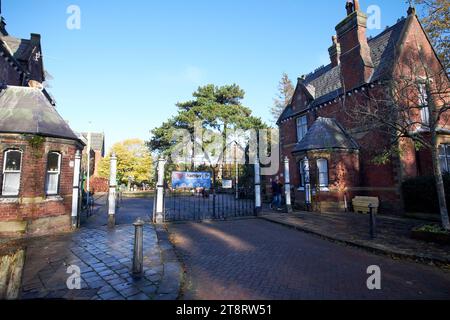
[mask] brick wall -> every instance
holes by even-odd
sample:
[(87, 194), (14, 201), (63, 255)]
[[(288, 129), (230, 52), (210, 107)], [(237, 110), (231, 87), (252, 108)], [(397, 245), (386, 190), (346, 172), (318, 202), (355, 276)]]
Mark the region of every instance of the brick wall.
[[(72, 192), (75, 152), (79, 147), (75, 141), (59, 139), (46, 138), (43, 144), (36, 148), (31, 147), (26, 137), (22, 135), (0, 135), (0, 162), (2, 165), (1, 170), (3, 171), (4, 152), (9, 149), (17, 149), (23, 151), (19, 197), (0, 197), (0, 222), (15, 221), (30, 221), (47, 217), (70, 216), (72, 199)], [(56, 196), (46, 196), (45, 191), (47, 164), (47, 157), (49, 152), (58, 152), (62, 155), (61, 162), (61, 171), (59, 183), (59, 194)]]

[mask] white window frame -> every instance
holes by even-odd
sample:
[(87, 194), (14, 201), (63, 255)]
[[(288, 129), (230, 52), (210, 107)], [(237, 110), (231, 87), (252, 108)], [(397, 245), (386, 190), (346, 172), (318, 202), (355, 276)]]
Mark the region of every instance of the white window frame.
[[(61, 167), (62, 161), (62, 154), (59, 152), (53, 151), (48, 153), (47, 157), (47, 161), (46, 178), (45, 192), (47, 196), (55, 196), (59, 194), (60, 182)], [(55, 154), (58, 155), (58, 170), (56, 171), (50, 171), (49, 168), (48, 164), (49, 158), (51, 154)], [(49, 190), (49, 183), (50, 179), (49, 179), (51, 175), (56, 175), (57, 180), (56, 186), (56, 190)]]
[[(13, 149), (9, 149), (11, 150), (6, 150), (4, 153), (4, 158), (2, 172), (2, 186), (1, 195), (5, 197), (12, 197), (17, 196), (21, 193), (20, 192), (21, 174), (23, 165), (23, 153), (21, 150)], [(11, 193), (5, 193), (4, 186), (5, 188), (5, 181), (8, 174), (12, 174), (19, 175), (19, 184), (17, 190), (17, 192)], [(20, 166), (19, 170), (6, 170), (6, 165), (9, 153), (14, 153), (12, 152), (21, 154), (20, 155)]]
[[(440, 144), (439, 147), (438, 154), (439, 152), (439, 157), (441, 168), (442, 173), (449, 172), (450, 172), (450, 157), (447, 152), (448, 152), (448, 149), (450, 149), (450, 145), (444, 144)], [(445, 165), (445, 168), (442, 168), (442, 163), (446, 164)], [(443, 151), (443, 156), (441, 153), (441, 147)], [(441, 161), (444, 160), (443, 162)]]
[(418, 85), (419, 97), (419, 104), (420, 108), (421, 120), (422, 124), (427, 127), (430, 123), (430, 113), (428, 105), (428, 94), (426, 90), (426, 84), (424, 83), (419, 83)]
[[(301, 184), (299, 189), (300, 191), (304, 191), (307, 184), (310, 183), (310, 171), (309, 160), (306, 156), (304, 159), (299, 162), (300, 178), (301, 181), (300, 182)], [(307, 177), (308, 177), (308, 179), (304, 179)]]
[(305, 115), (297, 118), (296, 122), (297, 138), (298, 142), (300, 142), (305, 136), (308, 131), (308, 125), (307, 116)]
[[(316, 163), (317, 167), (318, 179), (318, 184), (320, 191), (329, 191), (329, 169), (328, 160), (323, 158), (319, 159), (317, 159)], [(324, 174), (326, 178), (326, 183), (322, 183), (322, 178)], [(322, 167), (321, 163), (324, 163), (325, 165), (325, 171), (321, 171)]]

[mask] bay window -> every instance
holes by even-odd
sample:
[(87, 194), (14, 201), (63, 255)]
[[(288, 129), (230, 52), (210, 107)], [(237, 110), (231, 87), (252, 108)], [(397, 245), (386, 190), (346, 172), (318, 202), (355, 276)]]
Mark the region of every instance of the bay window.
[(21, 175), (22, 165), (22, 152), (17, 150), (9, 150), (4, 153), (3, 173), (2, 182), (2, 196), (17, 196), (19, 195)]
[(304, 189), (306, 185), (310, 183), (310, 175), (309, 162), (307, 158), (304, 158), (304, 160), (300, 161), (299, 167), (300, 171), (301, 185), (300, 187)]
[(450, 145), (440, 145), (439, 148), (439, 158), (442, 172), (445, 173), (449, 173), (450, 171)]
[(324, 159), (318, 159), (317, 162), (318, 173), (319, 183), (319, 189), (324, 190), (328, 189), (329, 183), (328, 160)]
[(46, 187), (45, 189), (46, 195), (57, 195), (59, 191), (59, 184), (61, 169), (61, 154), (56, 152), (50, 152), (48, 155), (47, 167), (46, 182)]

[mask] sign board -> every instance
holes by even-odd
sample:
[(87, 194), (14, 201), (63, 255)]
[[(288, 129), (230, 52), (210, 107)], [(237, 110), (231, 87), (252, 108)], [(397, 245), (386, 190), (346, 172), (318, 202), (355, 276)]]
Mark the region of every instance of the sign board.
[(207, 172), (183, 172), (173, 171), (172, 174), (172, 187), (175, 189), (191, 189), (198, 188), (211, 189), (211, 173)]
[(225, 189), (232, 189), (233, 187), (233, 181), (231, 180), (222, 180), (222, 188)]

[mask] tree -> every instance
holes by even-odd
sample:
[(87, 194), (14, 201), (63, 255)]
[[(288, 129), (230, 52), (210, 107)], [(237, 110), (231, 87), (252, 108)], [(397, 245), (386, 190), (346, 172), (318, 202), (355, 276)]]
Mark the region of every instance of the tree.
[(240, 87), (234, 84), (219, 87), (211, 84), (199, 88), (193, 95), (194, 99), (186, 102), (177, 103), (178, 110), (178, 114), (167, 121), (161, 126), (152, 130), (152, 137), (148, 144), (150, 150), (167, 156), (171, 154), (173, 147), (178, 143), (173, 139), (175, 130), (180, 129), (184, 129), (193, 135), (195, 128), (195, 122), (201, 122), (202, 128), (213, 130), (225, 136), (227, 130), (242, 129), (242, 130), (255, 129), (259, 129), (267, 127), (260, 118), (252, 116), (252, 111), (248, 108), (242, 105), (241, 102), (244, 97), (245, 93)]
[(414, 0), (421, 10), (421, 20), (441, 60), (448, 73), (450, 70), (450, 0)]
[[(218, 153), (213, 155), (215, 160), (207, 156), (208, 152), (204, 152), (208, 146), (213, 145), (215, 140), (214, 137), (206, 138), (202, 136), (201, 148), (205, 155), (204, 164), (211, 166), (213, 173), (225, 162), (228, 133), (237, 130), (261, 129), (267, 127), (260, 118), (254, 117), (250, 109), (242, 105), (242, 100), (246, 94), (237, 84), (220, 86), (210, 84), (199, 88), (193, 94), (194, 99), (186, 102), (177, 103), (178, 111), (177, 115), (171, 118), (159, 127), (152, 130), (152, 137), (148, 144), (151, 151), (156, 152), (170, 159), (173, 152), (180, 142), (174, 138), (176, 130), (182, 129), (187, 131), (191, 136), (195, 134), (197, 124), (200, 124), (203, 132), (213, 132), (217, 136), (221, 137), (221, 144)], [(195, 145), (195, 141), (192, 145), (192, 152), (186, 158), (185, 165), (190, 162), (193, 169), (196, 159), (193, 157)]]
[(271, 108), (271, 113), (275, 122), (278, 121), (281, 114), (289, 103), (290, 103), (295, 90), (292, 82), (287, 74), (283, 73), (282, 77), (279, 83), (277, 96), (274, 100), (274, 104)]
[(153, 173), (153, 163), (151, 155), (144, 141), (137, 139), (130, 139), (114, 144), (109, 155), (100, 161), (99, 166), (99, 176), (103, 178), (109, 178), (110, 172), (110, 155), (113, 151), (117, 157), (117, 179), (119, 183), (128, 183), (129, 176), (134, 183), (140, 184), (145, 182), (150, 184), (154, 178)]
[(438, 138), (449, 122), (450, 118), (449, 110), (450, 106), (450, 82), (447, 74), (440, 64), (436, 63), (435, 57), (426, 57), (421, 51), (406, 55), (402, 58), (391, 79), (383, 81), (383, 86), (378, 89), (378, 93), (374, 94), (369, 90), (361, 91), (358, 95), (351, 98), (352, 103), (347, 103), (344, 99), (343, 108), (361, 131), (354, 134), (371, 131), (380, 133), (387, 138), (388, 147), (373, 160), (378, 163), (382, 164), (402, 155), (407, 149), (413, 147), (417, 150), (425, 149), (430, 151), (433, 165), (433, 174), (436, 182), (442, 227), (450, 231), (450, 226), (443, 179), (439, 156), (439, 143)]

